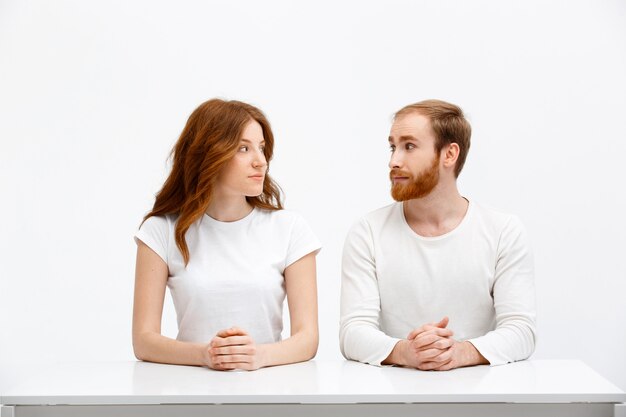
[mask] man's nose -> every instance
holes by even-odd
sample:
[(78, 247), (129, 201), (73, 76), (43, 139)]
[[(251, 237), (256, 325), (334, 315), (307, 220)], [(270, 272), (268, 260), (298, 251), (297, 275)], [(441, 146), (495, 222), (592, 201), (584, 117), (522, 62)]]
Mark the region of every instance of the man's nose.
[(400, 154), (396, 149), (391, 155), (388, 167), (389, 166), (390, 169), (397, 169), (401, 168), (402, 164), (402, 158)]

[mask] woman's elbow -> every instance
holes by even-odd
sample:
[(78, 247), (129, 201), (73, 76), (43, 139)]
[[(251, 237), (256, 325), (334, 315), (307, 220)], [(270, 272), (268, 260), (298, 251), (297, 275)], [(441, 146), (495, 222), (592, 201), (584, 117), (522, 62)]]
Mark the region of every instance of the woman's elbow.
[(308, 344), (307, 355), (307, 360), (312, 359), (316, 356), (318, 350), (319, 342), (319, 333), (317, 329), (311, 334), (309, 342)]
[(304, 356), (304, 360), (309, 360), (314, 358), (317, 352), (319, 343), (319, 333), (317, 329), (307, 331), (303, 333), (304, 339), (304, 345), (302, 351)]
[(136, 359), (139, 360), (144, 361), (145, 359), (145, 355), (144, 355), (142, 350), (134, 343), (133, 344), (133, 352)]
[(132, 341), (133, 352), (136, 359), (143, 361), (148, 361), (146, 349), (146, 345), (143, 334), (133, 334)]

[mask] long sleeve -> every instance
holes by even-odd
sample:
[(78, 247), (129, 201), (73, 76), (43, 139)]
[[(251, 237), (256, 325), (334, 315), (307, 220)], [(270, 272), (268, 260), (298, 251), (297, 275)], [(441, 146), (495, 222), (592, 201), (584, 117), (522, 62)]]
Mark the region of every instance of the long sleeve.
[(378, 286), (372, 234), (369, 226), (364, 219), (352, 227), (345, 241), (342, 260), (341, 310), (340, 329), (340, 346), (343, 356), (348, 359), (355, 360), (375, 365), (381, 365), (382, 361), (388, 357), (395, 345), (400, 339), (390, 337), (380, 330), (380, 295)]
[(518, 218), (513, 216), (505, 226), (501, 234), (498, 245), (495, 276), (492, 292), (494, 303), (496, 323), (495, 329), (482, 336), (469, 340), (484, 357), (493, 365), (499, 365), (528, 358), (534, 352), (536, 337), (535, 320), (536, 316), (533, 260), (524, 229)]

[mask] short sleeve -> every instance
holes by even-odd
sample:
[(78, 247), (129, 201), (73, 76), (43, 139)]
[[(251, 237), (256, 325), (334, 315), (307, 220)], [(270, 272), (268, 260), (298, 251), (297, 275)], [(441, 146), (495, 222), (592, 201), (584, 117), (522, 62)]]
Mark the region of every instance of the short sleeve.
[(168, 259), (167, 255), (168, 251), (169, 229), (169, 222), (165, 217), (157, 216), (152, 216), (147, 219), (136, 233), (134, 238), (137, 243), (140, 240), (161, 257), (166, 264), (168, 263)]
[(285, 263), (285, 269), (289, 266), (306, 255), (312, 252), (318, 253), (321, 249), (321, 245), (318, 239), (313, 232), (306, 221), (299, 215), (295, 215), (294, 222), (291, 231), (290, 238)]

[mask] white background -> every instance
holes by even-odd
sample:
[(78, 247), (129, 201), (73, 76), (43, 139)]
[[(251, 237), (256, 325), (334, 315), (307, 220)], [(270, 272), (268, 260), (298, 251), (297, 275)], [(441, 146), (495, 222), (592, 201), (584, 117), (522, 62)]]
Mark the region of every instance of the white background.
[[(621, 388), (626, 390), (626, 201), (624, 192), (626, 137), (626, 1), (344, 1), (322, 2), (260, 1), (101, 1), (0, 1), (0, 391), (46, 363), (73, 360), (133, 360), (130, 335), (135, 248), (132, 236), (168, 172), (167, 156), (193, 108), (211, 97), (245, 100), (260, 107), (270, 118), (277, 141), (271, 172), (286, 193), (286, 206), (302, 213), (325, 245), (318, 258), (321, 332), (319, 359), (340, 359), (337, 339), (341, 249), (347, 229), (360, 215), (391, 202), (387, 174), (388, 151), (387, 140), (391, 114), (405, 104), (435, 97), (462, 105), (473, 126), (472, 148), (458, 185), (465, 196), (519, 215), (529, 230), (535, 253), (540, 337), (534, 358), (580, 358)], [(168, 295), (164, 316), (164, 333), (176, 336), (175, 315)]]

